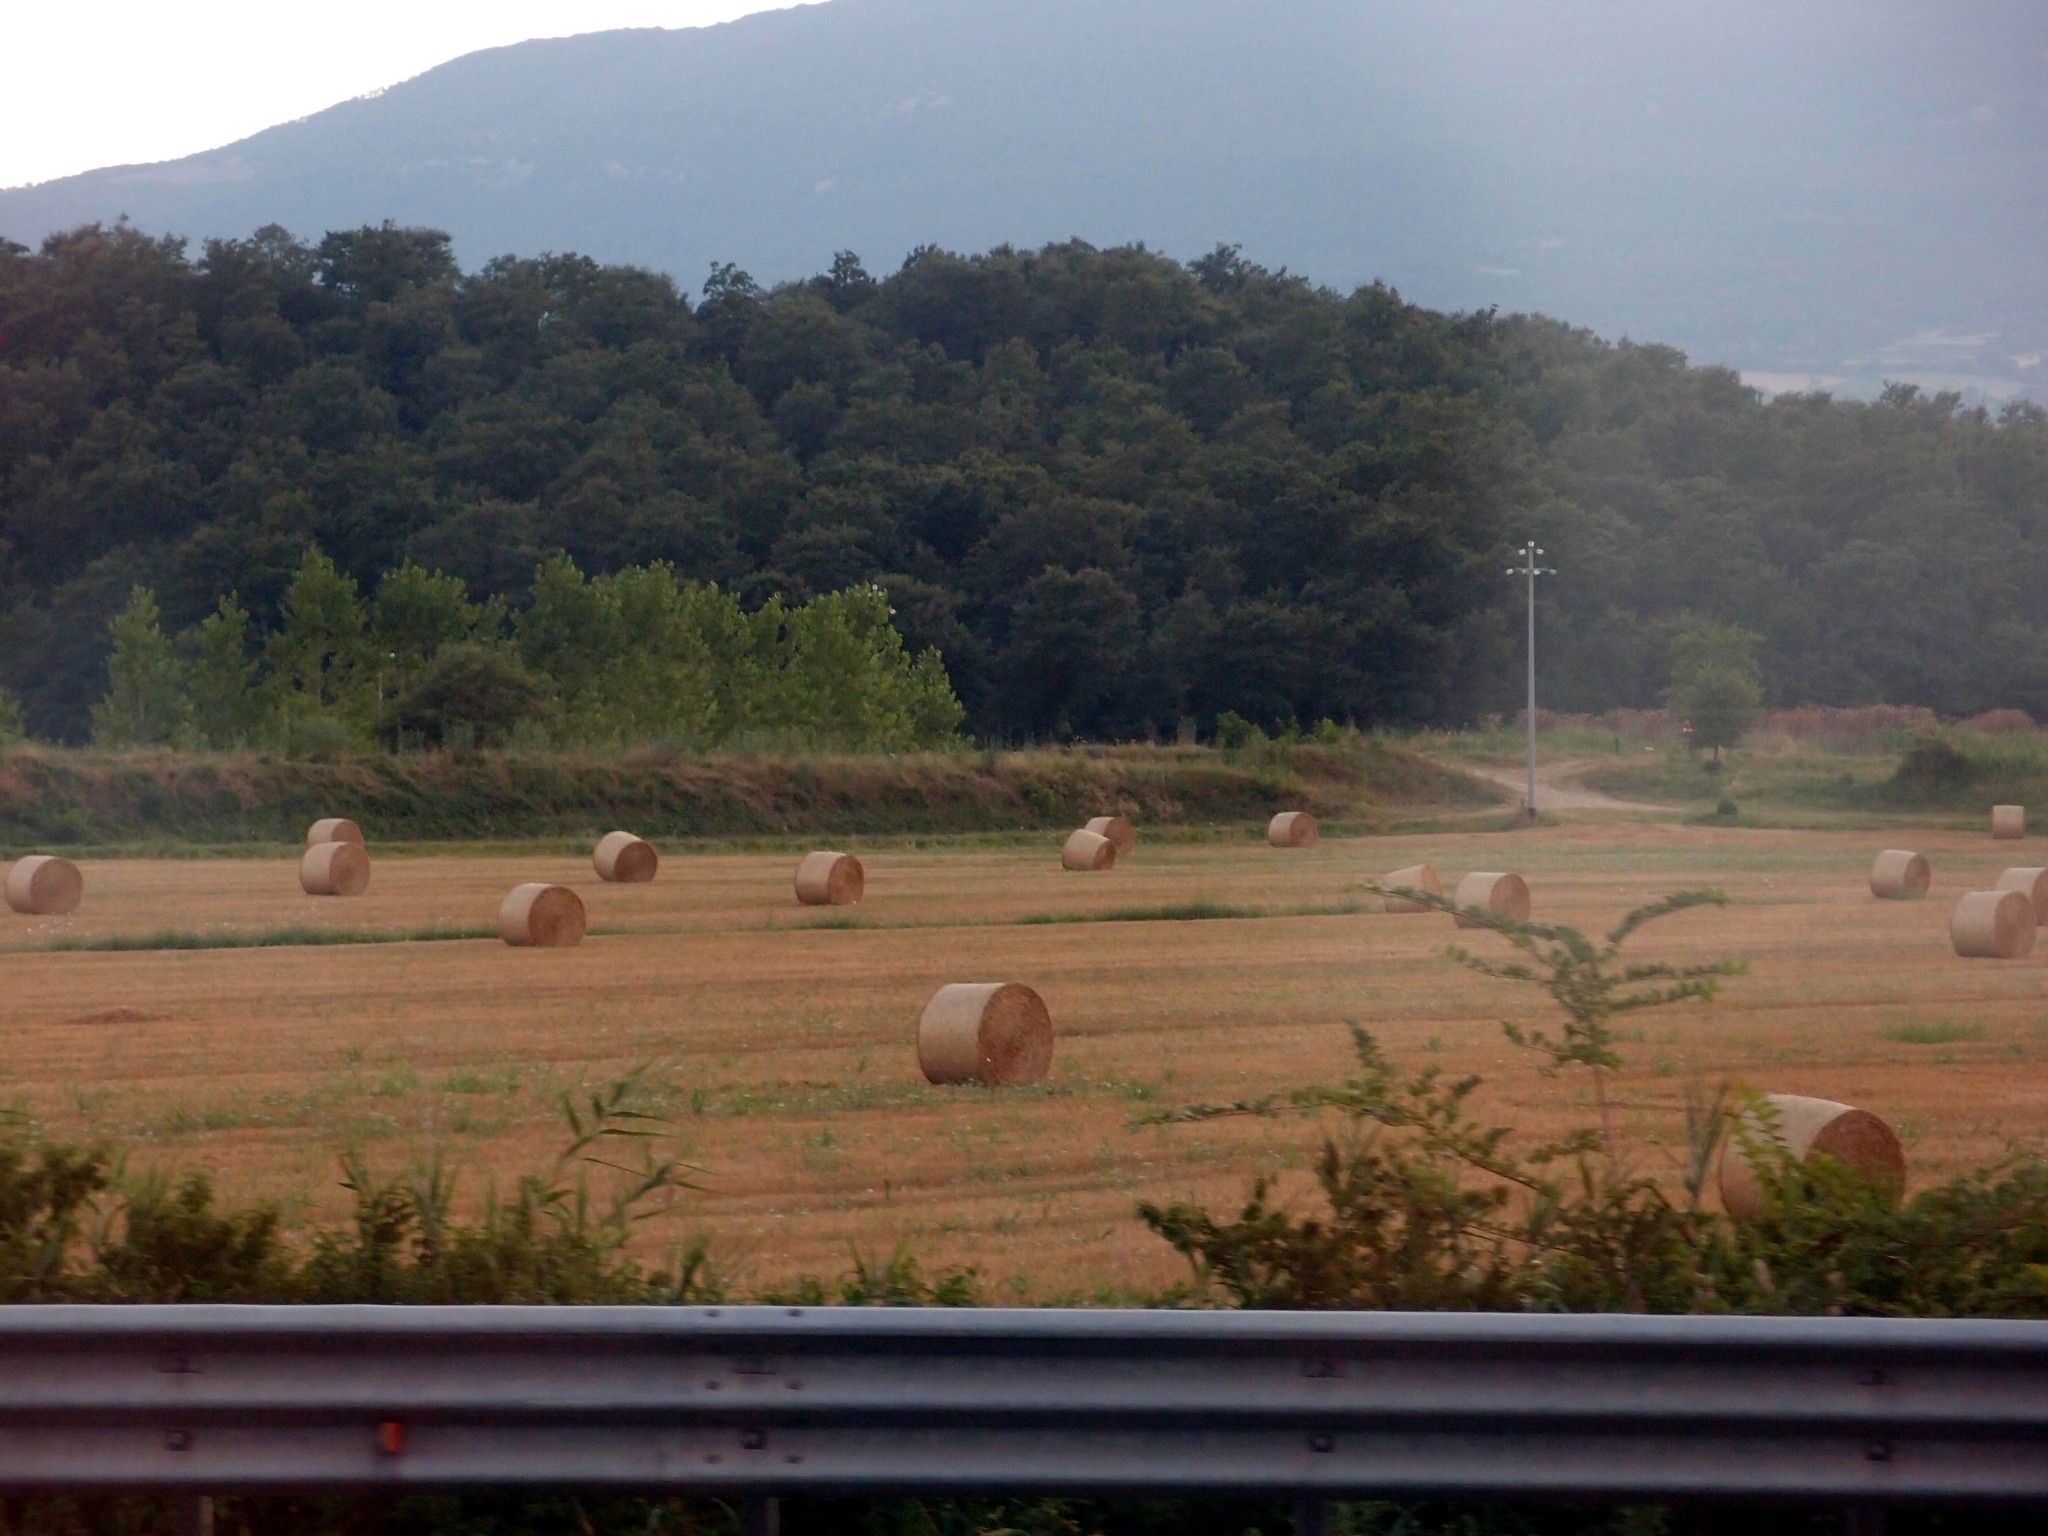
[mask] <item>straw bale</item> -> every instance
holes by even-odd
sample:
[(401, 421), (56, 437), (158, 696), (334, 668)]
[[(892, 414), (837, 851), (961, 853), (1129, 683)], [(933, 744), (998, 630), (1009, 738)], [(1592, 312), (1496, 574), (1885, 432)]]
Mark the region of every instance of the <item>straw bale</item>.
[(1884, 899), (1916, 899), (1927, 895), (1931, 880), (1929, 861), (1922, 855), (1906, 850), (1888, 849), (1879, 853), (1874, 861), (1869, 879), (1870, 888), (1874, 896)]
[(2026, 837), (2026, 808), (2019, 805), (1994, 805), (1991, 814), (1991, 834), (1994, 840), (2016, 840)]
[(545, 883), (525, 883), (514, 888), (502, 901), (499, 916), (500, 934), (506, 944), (518, 947), (571, 947), (580, 943), (585, 934), (586, 916), (583, 901), (572, 889)]
[[(1898, 1136), (1886, 1122), (1870, 1112), (1829, 1100), (1782, 1094), (1763, 1095), (1777, 1123), (1774, 1138), (1754, 1107), (1743, 1115), (1743, 1123), (1751, 1136), (1761, 1141), (1779, 1140), (1795, 1162), (1803, 1163), (1820, 1154), (1865, 1177), (1902, 1190), (1907, 1166)], [(1731, 1135), (1723, 1147), (1718, 1180), (1724, 1209), (1739, 1219), (1759, 1219), (1768, 1210), (1765, 1194), (1738, 1136)]]
[(596, 844), (593, 854), (593, 865), (600, 879), (612, 883), (648, 883), (655, 878), (659, 861), (656, 851), (645, 839), (624, 831), (614, 831), (607, 834)]
[(1010, 983), (954, 983), (941, 987), (927, 1003), (920, 1018), (917, 1038), (919, 1065), (927, 1080), (938, 1085), (974, 1082), (994, 1086), (1014, 1086), (1042, 1081), (1049, 1069), (1053, 1044), (1053, 1025), (1043, 999), (1028, 985)]
[(309, 847), (332, 842), (345, 842), (362, 845), (365, 841), (362, 831), (355, 821), (345, 818), (325, 818), (312, 822), (307, 833), (307, 843)]
[(860, 903), (864, 894), (864, 866), (858, 858), (835, 851), (816, 851), (806, 854), (799, 864), (795, 878), (795, 892), (800, 903), (807, 905), (848, 905)]
[(33, 855), (16, 860), (5, 879), (5, 895), (8, 904), (15, 912), (32, 915), (63, 915), (74, 911), (82, 901), (83, 875), (71, 861), (57, 856)]
[(2031, 953), (2036, 933), (2035, 910), (2028, 894), (2014, 890), (1994, 890), (1967, 893), (1959, 899), (1951, 915), (1952, 942), (1956, 955), (1973, 958), (2020, 959)]
[(1999, 877), (1993, 889), (2017, 891), (2027, 895), (2033, 906), (2037, 926), (2048, 924), (2048, 868), (2023, 867), (2006, 869)]
[(1114, 845), (1119, 856), (1126, 855), (1134, 849), (1136, 840), (1134, 827), (1128, 819), (1120, 816), (1096, 816), (1085, 822), (1085, 829), (1109, 839)]
[(363, 894), (370, 880), (371, 872), (370, 862), (362, 845), (352, 842), (334, 841), (314, 845), (305, 850), (300, 863), (299, 876), (302, 889), (307, 895), (352, 897)]
[[(1460, 878), (1453, 898), (1459, 907), (1486, 910), (1515, 922), (1527, 922), (1531, 912), (1531, 899), (1526, 881), (1517, 874), (1501, 872), (1472, 872)], [(1454, 914), (1457, 926), (1467, 928), (1483, 927), (1482, 923), (1460, 914)]]
[[(1441, 897), (1443, 893), (1443, 886), (1440, 878), (1433, 866), (1425, 862), (1398, 870), (1386, 876), (1379, 884), (1391, 892), (1398, 890), (1413, 890)], [(1424, 903), (1389, 894), (1384, 897), (1384, 908), (1389, 913), (1424, 913), (1434, 910)]]
[(1116, 844), (1104, 835), (1084, 829), (1079, 829), (1070, 834), (1063, 847), (1061, 860), (1064, 870), (1084, 872), (1101, 872), (1113, 869), (1117, 856)]
[(1270, 820), (1267, 835), (1268, 841), (1273, 847), (1285, 849), (1307, 849), (1315, 846), (1319, 838), (1319, 831), (1315, 818), (1309, 812), (1290, 811), (1277, 814)]

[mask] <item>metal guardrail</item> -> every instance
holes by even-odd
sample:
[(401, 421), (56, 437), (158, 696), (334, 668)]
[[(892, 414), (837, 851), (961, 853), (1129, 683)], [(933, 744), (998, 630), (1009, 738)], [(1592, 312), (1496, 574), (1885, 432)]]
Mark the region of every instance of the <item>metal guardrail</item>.
[(0, 1308), (0, 1487), (13, 1492), (128, 1489), (194, 1493), (569, 1484), (759, 1496), (896, 1491), (1202, 1493), (1807, 1498), (1838, 1502), (2048, 1498), (2048, 1323), (1604, 1316), (886, 1309), (461, 1307), (20, 1306)]

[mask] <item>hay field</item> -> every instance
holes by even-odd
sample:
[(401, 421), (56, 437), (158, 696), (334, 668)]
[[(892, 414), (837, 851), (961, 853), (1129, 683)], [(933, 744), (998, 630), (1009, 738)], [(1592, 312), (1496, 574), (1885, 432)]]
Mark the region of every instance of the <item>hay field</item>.
[[(335, 1154), (350, 1143), (390, 1171), (438, 1146), (479, 1195), (485, 1178), (541, 1166), (559, 1143), (556, 1094), (652, 1062), (706, 1188), (645, 1229), (651, 1247), (708, 1228), (724, 1265), (744, 1285), (840, 1271), (854, 1246), (873, 1255), (905, 1240), (927, 1266), (976, 1264), (1002, 1295), (1087, 1297), (1179, 1279), (1179, 1261), (1131, 1217), (1140, 1197), (1237, 1201), (1253, 1171), (1303, 1168), (1316, 1128), (1300, 1120), (1134, 1128), (1157, 1105), (1241, 1098), (1343, 1071), (1348, 1018), (1365, 1021), (1403, 1061), (1484, 1073), (1483, 1109), (1533, 1138), (1587, 1113), (1580, 1089), (1544, 1079), (1499, 1037), (1499, 1018), (1548, 1018), (1541, 993), (1467, 974), (1442, 959), (1448, 919), (1367, 912), (1359, 881), (1427, 857), (1447, 879), (1479, 867), (1527, 874), (1537, 914), (1603, 928), (1628, 907), (1681, 887), (1720, 885), (1735, 904), (1653, 926), (1639, 943), (1644, 956), (1746, 955), (1753, 967), (1716, 1002), (1634, 1016), (1620, 1095), (1630, 1154), (1651, 1170), (1676, 1166), (1686, 1084), (1723, 1082), (1848, 1099), (1899, 1124), (1917, 1177), (1945, 1174), (2048, 1139), (2048, 945), (2021, 963), (1967, 962), (1950, 955), (1946, 917), (1954, 894), (2043, 855), (2040, 839), (1994, 845), (1980, 833), (1814, 833), (1589, 822), (1530, 831), (1335, 840), (1301, 853), (1253, 844), (1141, 844), (1112, 874), (1063, 874), (1057, 836), (990, 849), (863, 845), (869, 896), (851, 912), (798, 908), (788, 854), (667, 855), (654, 885), (601, 886), (586, 861), (551, 856), (379, 858), (367, 897), (324, 901), (299, 894), (294, 861), (88, 862), (86, 904), (70, 918), (0, 918), (6, 1004), (0, 1098), (60, 1136), (118, 1136), (141, 1166), (209, 1168), (233, 1196), (278, 1198), (297, 1220), (341, 1213)], [(1043, 992), (1060, 1032), (1048, 1086), (1002, 1092), (925, 1086), (911, 1045), (920, 1005), (945, 980), (1023, 979)], [(502, 892), (532, 878), (572, 883), (585, 897), (594, 934), (576, 951), (513, 951), (492, 940), (120, 952), (40, 951), (51, 939), (325, 926), (393, 932), (491, 924)], [(1923, 903), (1874, 902), (1864, 884), (1872, 853), (1884, 845), (1917, 847), (1934, 861), (1934, 893)], [(1196, 901), (1273, 914), (1192, 921), (1023, 921)]]

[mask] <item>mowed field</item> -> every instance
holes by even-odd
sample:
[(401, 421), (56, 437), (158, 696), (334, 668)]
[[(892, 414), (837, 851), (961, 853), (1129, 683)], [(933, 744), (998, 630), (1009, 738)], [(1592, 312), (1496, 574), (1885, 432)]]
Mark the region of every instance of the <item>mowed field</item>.
[[(558, 857), (381, 857), (364, 898), (304, 898), (291, 860), (86, 863), (87, 903), (68, 919), (0, 918), (6, 1025), (0, 1099), (57, 1136), (119, 1138), (136, 1168), (207, 1169), (230, 1197), (277, 1199), (294, 1221), (336, 1220), (347, 1208), (336, 1156), (351, 1145), (388, 1173), (440, 1152), (477, 1200), (489, 1180), (545, 1166), (562, 1140), (557, 1098), (643, 1065), (704, 1186), (643, 1229), (649, 1255), (700, 1230), (742, 1288), (774, 1285), (907, 1245), (924, 1266), (976, 1265), (997, 1296), (1090, 1298), (1179, 1279), (1181, 1263), (1132, 1216), (1137, 1200), (1192, 1197), (1233, 1209), (1254, 1173), (1284, 1170), (1299, 1202), (1313, 1200), (1306, 1163), (1323, 1128), (1302, 1118), (1143, 1126), (1146, 1112), (1179, 1103), (1234, 1100), (1341, 1074), (1350, 1056), (1345, 1021), (1363, 1021), (1402, 1062), (1484, 1074), (1480, 1112), (1533, 1139), (1589, 1116), (1583, 1084), (1546, 1079), (1500, 1037), (1500, 1019), (1550, 1020), (1543, 993), (1469, 974), (1444, 958), (1448, 918), (1380, 914), (1359, 883), (1422, 858), (1444, 874), (1509, 867), (1529, 877), (1538, 916), (1603, 930), (1626, 909), (1679, 888), (1718, 886), (1732, 905), (1657, 923), (1637, 941), (1644, 958), (1747, 958), (1721, 1000), (1632, 1016), (1619, 1092), (1629, 1158), (1654, 1173), (1679, 1166), (1686, 1089), (1728, 1083), (1847, 1099), (1900, 1126), (1918, 1183), (2048, 1142), (2048, 943), (2027, 962), (1959, 961), (1946, 939), (1949, 902), (2012, 864), (2048, 861), (2045, 841), (1994, 844), (1980, 835), (1783, 832), (1586, 821), (1530, 831), (1334, 840), (1302, 853), (1252, 843), (1144, 843), (1112, 874), (1063, 874), (1054, 836), (998, 847), (865, 847), (869, 897), (860, 908), (825, 914), (794, 905), (791, 854), (669, 854), (653, 886), (603, 887), (585, 861)], [(1035, 1090), (934, 1089), (917, 1073), (913, 1032), (924, 999), (949, 980), (1022, 980), (1041, 990), (1059, 1029), (1051, 1082)], [(560, 880), (583, 893), (595, 932), (575, 951), (514, 951), (493, 940), (132, 952), (38, 951), (53, 938), (323, 925), (393, 931), (492, 923), (501, 893), (528, 879)], [(1937, 888), (1924, 903), (1875, 902), (1864, 884), (1872, 853), (1887, 842), (1929, 854)], [(1266, 914), (1192, 921), (1074, 920), (1200, 900)]]

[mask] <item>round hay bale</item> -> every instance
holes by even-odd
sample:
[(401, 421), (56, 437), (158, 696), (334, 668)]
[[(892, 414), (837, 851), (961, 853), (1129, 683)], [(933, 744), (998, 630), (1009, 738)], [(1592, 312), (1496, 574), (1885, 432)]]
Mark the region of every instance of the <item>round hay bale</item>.
[(1107, 838), (1113, 843), (1119, 856), (1128, 854), (1134, 849), (1136, 840), (1134, 827), (1128, 819), (1120, 816), (1097, 816), (1085, 822), (1085, 830)]
[(1951, 915), (1952, 942), (1956, 955), (1972, 958), (2021, 959), (2031, 952), (2037, 931), (2033, 903), (2025, 893), (2015, 890), (1968, 892), (1959, 899)]
[(365, 841), (362, 831), (355, 821), (345, 818), (327, 818), (314, 821), (307, 831), (307, 847), (334, 842), (345, 842), (363, 846)]
[(918, 1059), (923, 1074), (932, 1084), (980, 1083), (991, 1086), (1015, 1086), (1041, 1081), (1049, 1071), (1053, 1042), (1053, 1025), (1043, 1000), (1031, 987), (1014, 983), (955, 983), (941, 987), (926, 1004), (918, 1025)]
[(613, 883), (648, 883), (655, 878), (659, 861), (657, 851), (645, 840), (624, 830), (607, 833), (596, 845), (593, 854), (593, 866), (601, 880)]
[(1117, 854), (1116, 844), (1104, 835), (1084, 829), (1079, 829), (1070, 834), (1063, 847), (1061, 859), (1063, 870), (1084, 872), (1101, 872), (1113, 869)]
[[(1461, 877), (1453, 897), (1459, 907), (1486, 910), (1515, 922), (1527, 922), (1531, 912), (1531, 898), (1526, 881), (1517, 874), (1501, 872), (1473, 872)], [(1454, 914), (1456, 925), (1465, 928), (1478, 928), (1486, 925), (1461, 914)]]
[(2012, 840), (2023, 839), (2026, 835), (2026, 811), (2024, 806), (2014, 805), (1994, 805), (1991, 812), (1991, 836), (1996, 840)]
[(1385, 911), (1389, 913), (1424, 913), (1434, 910), (1425, 903), (1404, 898), (1390, 892), (1397, 890), (1414, 890), (1442, 897), (1443, 885), (1434, 867), (1426, 862), (1398, 870), (1388, 875), (1379, 883), (1391, 893), (1384, 897)]
[(1871, 894), (1882, 899), (1917, 899), (1926, 895), (1931, 881), (1931, 870), (1928, 860), (1922, 855), (1904, 850), (1891, 849), (1880, 852), (1874, 861), (1869, 879)]
[(63, 915), (74, 911), (82, 901), (83, 876), (71, 861), (57, 856), (32, 855), (16, 860), (5, 879), (5, 894), (8, 905), (16, 912), (31, 915)]
[[(1873, 1113), (1837, 1102), (1795, 1095), (1769, 1094), (1762, 1101), (1772, 1107), (1777, 1124), (1774, 1138), (1754, 1108), (1744, 1114), (1743, 1123), (1754, 1138), (1780, 1140), (1794, 1161), (1804, 1163), (1816, 1155), (1826, 1155), (1861, 1176), (1903, 1188), (1906, 1166), (1902, 1147), (1892, 1127)], [(1757, 1219), (1766, 1213), (1768, 1201), (1738, 1137), (1732, 1135), (1724, 1145), (1719, 1168), (1719, 1184), (1724, 1210), (1740, 1219)]]
[(499, 916), (500, 935), (506, 944), (518, 947), (573, 947), (581, 942), (587, 925), (584, 905), (580, 897), (569, 888), (545, 883), (529, 883), (516, 886), (502, 901)]
[(302, 890), (309, 896), (359, 896), (366, 890), (371, 874), (370, 862), (362, 845), (353, 842), (335, 841), (310, 846), (302, 856), (299, 873)]
[(2017, 891), (2027, 896), (2033, 906), (2037, 926), (2048, 924), (2048, 868), (2025, 867), (2005, 869), (1995, 883), (1994, 889), (2002, 891)]
[(860, 903), (864, 894), (864, 866), (859, 859), (843, 853), (830, 851), (815, 851), (805, 855), (799, 864), (795, 878), (795, 893), (800, 903), (807, 905), (849, 905)]
[(1293, 811), (1276, 814), (1269, 823), (1266, 840), (1275, 848), (1290, 849), (1306, 849), (1315, 847), (1319, 838), (1319, 830), (1315, 819), (1310, 813)]

